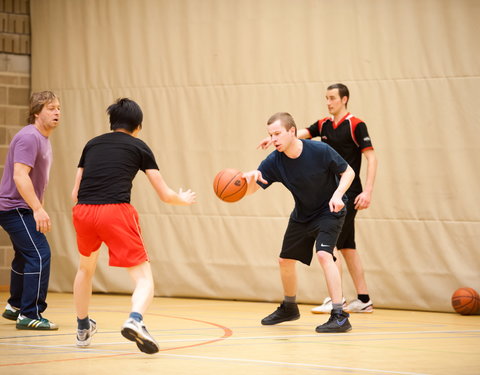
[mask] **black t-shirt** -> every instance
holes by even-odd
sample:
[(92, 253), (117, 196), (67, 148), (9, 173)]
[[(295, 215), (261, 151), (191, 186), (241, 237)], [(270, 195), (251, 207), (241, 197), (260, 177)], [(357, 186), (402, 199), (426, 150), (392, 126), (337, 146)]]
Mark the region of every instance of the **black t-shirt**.
[(84, 169), (78, 195), (78, 204), (98, 204), (129, 203), (130, 199), (133, 180), (139, 170), (158, 169), (153, 152), (142, 140), (122, 132), (112, 132), (101, 135), (90, 140), (84, 148), (78, 166)]
[(366, 124), (361, 120), (348, 113), (338, 124), (334, 123), (331, 117), (329, 117), (319, 120), (307, 128), (312, 138), (319, 136), (323, 142), (327, 143), (337, 151), (347, 162), (355, 172), (355, 177), (347, 193), (353, 193), (358, 194), (363, 191), (360, 178), (360, 172), (362, 157), (362, 151), (370, 149), (373, 149), (372, 143), (367, 130)]
[(257, 182), (264, 190), (274, 182), (281, 182), (292, 194), (295, 201), (295, 207), (291, 215), (291, 219), (300, 222), (308, 222), (316, 216), (329, 210), (329, 202), (338, 185), (339, 175), (347, 170), (348, 164), (336, 151), (325, 143), (308, 140), (302, 140), (303, 144), (302, 152), (298, 158), (291, 159), (282, 152), (274, 151), (268, 155), (266, 159), (262, 161), (258, 169), (268, 184)]

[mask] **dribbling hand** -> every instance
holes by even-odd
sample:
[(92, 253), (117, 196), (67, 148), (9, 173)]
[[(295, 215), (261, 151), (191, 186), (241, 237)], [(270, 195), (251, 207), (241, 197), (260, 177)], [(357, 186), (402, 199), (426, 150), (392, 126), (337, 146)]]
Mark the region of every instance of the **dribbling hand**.
[(255, 170), (251, 171), (243, 173), (242, 177), (246, 179), (248, 185), (257, 181), (259, 181), (265, 184), (268, 184), (268, 182), (263, 178), (262, 173), (258, 170)]

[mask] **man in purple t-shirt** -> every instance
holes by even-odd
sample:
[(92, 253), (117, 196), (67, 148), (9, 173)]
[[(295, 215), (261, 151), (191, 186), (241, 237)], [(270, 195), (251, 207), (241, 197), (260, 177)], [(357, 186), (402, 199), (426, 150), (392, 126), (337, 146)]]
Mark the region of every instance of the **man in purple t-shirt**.
[(32, 94), (30, 99), (29, 124), (17, 133), (10, 144), (0, 185), (0, 225), (9, 234), (15, 253), (11, 268), (10, 297), (2, 316), (7, 319), (16, 321), (16, 329), (49, 330), (57, 330), (58, 326), (41, 315), (47, 306), (46, 299), (50, 270), (50, 248), (45, 235), (51, 228), (51, 222), (48, 214), (43, 207), (43, 197), (48, 182), (52, 153), (49, 136), (59, 124), (60, 116), (60, 106), (58, 97), (52, 92), (45, 91)]

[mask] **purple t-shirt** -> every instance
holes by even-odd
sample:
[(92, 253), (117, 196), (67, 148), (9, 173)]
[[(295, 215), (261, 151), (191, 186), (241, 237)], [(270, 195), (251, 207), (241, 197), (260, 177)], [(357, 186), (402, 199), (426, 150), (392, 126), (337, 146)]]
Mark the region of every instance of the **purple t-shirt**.
[(50, 142), (48, 138), (41, 134), (39, 130), (33, 125), (27, 125), (16, 134), (11, 142), (4, 167), (4, 172), (0, 184), (0, 211), (6, 211), (18, 208), (29, 208), (28, 204), (25, 202), (18, 191), (13, 179), (14, 163), (21, 163), (29, 166), (32, 168), (29, 174), (33, 184), (35, 192), (39, 200), (42, 201), (49, 177), (49, 173), (52, 160), (52, 151)]

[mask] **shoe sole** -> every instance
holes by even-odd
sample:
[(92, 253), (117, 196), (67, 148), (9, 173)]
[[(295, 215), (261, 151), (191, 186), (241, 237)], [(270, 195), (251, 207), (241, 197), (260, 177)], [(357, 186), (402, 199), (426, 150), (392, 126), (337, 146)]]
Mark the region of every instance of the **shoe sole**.
[(275, 325), (283, 322), (292, 321), (298, 320), (300, 317), (300, 315), (299, 315), (295, 317), (290, 319), (278, 321), (276, 322), (265, 322), (261, 321), (261, 324), (264, 325)]
[(2, 317), (9, 320), (16, 321), (18, 317), (18, 315), (11, 315), (4, 313), (3, 312)]
[(16, 329), (23, 330), (34, 330), (39, 331), (37, 330), (44, 331), (49, 331), (58, 330), (58, 327), (53, 328), (47, 327), (49, 328), (43, 327), (34, 327), (18, 326), (17, 324)]
[(338, 329), (320, 330), (316, 329), (315, 331), (318, 333), (344, 333), (352, 330), (352, 328), (351, 326), (346, 329), (338, 330)]
[(369, 307), (363, 310), (349, 310), (345, 308), (344, 307), (344, 311), (348, 312), (349, 313), (373, 313), (374, 311), (373, 307)]
[(156, 343), (145, 337), (140, 336), (137, 331), (127, 327), (121, 329), (122, 336), (131, 341), (135, 342), (139, 350), (147, 354), (153, 354), (159, 351), (158, 345)]

